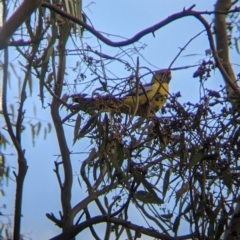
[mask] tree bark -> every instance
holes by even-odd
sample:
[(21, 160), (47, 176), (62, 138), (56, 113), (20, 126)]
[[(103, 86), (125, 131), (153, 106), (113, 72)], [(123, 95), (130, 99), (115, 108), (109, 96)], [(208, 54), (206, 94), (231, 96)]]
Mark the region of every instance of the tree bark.
[[(228, 75), (231, 79), (233, 84), (237, 86), (238, 86), (236, 80), (235, 74), (232, 68), (229, 57), (229, 47), (228, 49), (229, 44), (227, 28), (226, 15), (224, 14), (220, 14), (216, 13), (215, 16), (215, 28), (216, 46), (219, 58), (221, 59), (222, 63), (223, 66)], [(216, 6), (215, 7), (215, 11), (218, 12), (227, 12), (231, 7), (231, 0), (217, 0)], [(228, 98), (231, 102), (233, 105), (234, 108), (235, 106), (236, 100), (236, 96), (235, 92), (225, 79), (224, 78), (226, 85), (226, 91)]]
[[(235, 85), (238, 86), (236, 80), (235, 74), (232, 68), (231, 63), (229, 57), (229, 49), (227, 26), (226, 15), (222, 14), (218, 14), (216, 13), (215, 16), (215, 27), (216, 45), (218, 53), (219, 58), (222, 60), (222, 64), (225, 70)], [(231, 229), (227, 229), (224, 236), (224, 240), (234, 240), (236, 236), (239, 236), (240, 232), (239, 233), (240, 219), (239, 215), (240, 213), (240, 204), (238, 203), (235, 209), (235, 211), (231, 221), (229, 225)], [(232, 5), (232, 4), (231, 0), (217, 0), (217, 2), (215, 8), (216, 12), (228, 12)], [(226, 89), (228, 98), (231, 102), (234, 108), (237, 109), (237, 104), (236, 106), (237, 99), (234, 90), (230, 86), (224, 78), (226, 85)]]
[(3, 25), (3, 26), (0, 30), (0, 49), (3, 49), (8, 46), (9, 42), (10, 39), (15, 32), (30, 15), (42, 4), (42, 0), (24, 0), (20, 6), (18, 8), (11, 16)]

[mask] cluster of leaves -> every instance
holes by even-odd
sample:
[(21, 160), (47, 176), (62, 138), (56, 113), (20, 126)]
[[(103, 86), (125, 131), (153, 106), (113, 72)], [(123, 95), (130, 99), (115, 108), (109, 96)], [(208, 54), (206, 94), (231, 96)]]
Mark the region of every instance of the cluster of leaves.
[[(134, 55), (140, 55), (137, 47), (120, 50), (114, 57), (101, 53), (102, 46), (98, 43), (98, 50), (93, 49), (88, 45), (79, 49), (66, 49), (66, 44), (72, 33), (81, 35), (83, 29), (78, 25), (72, 24), (64, 17), (57, 14), (58, 10), (64, 9), (73, 16), (87, 22), (81, 11), (80, 1), (73, 2), (63, 1), (63, 5), (52, 1), (57, 4), (50, 7), (56, 11), (49, 11), (41, 7), (25, 22), (26, 34), (30, 39), (22, 39), (23, 47), (16, 47), (22, 58), (26, 60), (26, 65), (21, 64), (25, 74), (23, 84), (21, 85), (19, 114), (16, 129), (13, 120), (9, 128), (16, 130), (17, 142), (16, 146), (21, 145), (21, 133), (24, 128), (24, 114), (23, 105), (26, 98), (25, 94), (27, 83), (32, 93), (32, 75), (39, 79), (39, 94), (42, 105), (46, 103), (45, 97), (51, 95), (53, 100), (50, 105), (60, 147), (65, 179), (61, 179), (58, 168), (60, 164), (56, 163), (56, 171), (61, 191), (62, 209), (60, 220), (56, 219), (53, 214), (46, 215), (57, 225), (65, 230), (71, 225), (76, 215), (82, 210), (83, 214), (77, 219), (76, 226), (85, 213), (87, 220), (91, 219), (88, 206), (91, 202), (95, 202), (102, 216), (107, 216), (106, 222), (115, 217), (121, 220), (131, 220), (130, 209), (135, 208), (141, 213), (156, 233), (163, 232), (167, 237), (174, 233), (177, 237), (180, 224), (186, 222), (190, 225), (192, 232), (200, 237), (206, 235), (210, 238), (218, 239), (228, 227), (228, 221), (232, 214), (233, 204), (238, 200), (240, 139), (239, 114), (232, 111), (229, 107), (223, 89), (219, 91), (204, 88), (204, 84), (210, 76), (211, 72), (215, 67), (213, 61), (202, 62), (193, 77), (199, 77), (202, 89), (202, 97), (197, 104), (189, 102), (181, 105), (178, 101), (180, 94), (174, 94), (169, 97), (169, 101), (163, 109), (161, 117), (154, 116), (138, 119), (121, 114), (117, 107), (109, 115), (94, 108), (93, 115), (88, 118), (86, 113), (78, 113), (76, 118), (77, 109), (70, 108), (71, 114), (60, 120), (59, 112), (64, 113), (70, 106), (67, 102), (69, 90), (72, 94), (81, 83), (84, 87), (83, 91), (88, 90), (94, 95), (98, 90), (117, 97), (125, 94), (121, 91), (116, 95), (116, 89), (127, 89), (130, 81), (124, 81), (113, 74), (114, 79), (107, 76), (110, 71), (109, 63), (123, 64), (125, 69), (134, 73), (139, 73), (138, 62), (136, 71), (129, 63)], [(80, 170), (80, 182), (84, 181), (88, 190), (88, 196), (71, 209), (71, 197), (72, 177), (70, 156), (63, 130), (60, 126), (70, 120), (75, 121), (74, 136), (74, 141), (88, 138), (94, 146), (86, 159), (82, 163)], [(80, 59), (72, 69), (78, 76), (68, 84), (67, 75), (66, 55), (75, 54)], [(116, 223), (111, 229), (118, 239), (125, 229), (129, 239), (134, 239), (128, 228), (122, 224), (120, 229)], [(39, 134), (42, 124), (31, 121), (30, 125), (33, 138)], [(96, 81), (100, 84), (99, 88), (91, 92), (91, 88)], [(95, 77), (87, 82), (86, 72), (90, 72)], [(18, 150), (23, 161), (24, 150), (20, 146)], [(89, 225), (90, 230), (96, 235), (93, 228)], [(190, 7), (186, 12), (193, 14)], [(228, 30), (233, 31), (230, 23)], [(49, 123), (45, 131), (50, 129)], [(23, 186), (21, 181), (17, 186)], [(20, 197), (16, 202), (22, 202)], [(99, 35), (95, 30), (95, 36)]]
[[(108, 201), (106, 207), (115, 206), (115, 210), (108, 213), (127, 220), (129, 214), (128, 210), (129, 206), (135, 206), (145, 217), (154, 226), (166, 233), (169, 229), (177, 235), (178, 228), (184, 221), (189, 223), (195, 233), (211, 236), (221, 236), (224, 228), (220, 226), (219, 221), (227, 228), (229, 220), (232, 214), (233, 206), (238, 196), (239, 176), (240, 134), (239, 125), (240, 117), (238, 113), (233, 113), (224, 94), (224, 89), (217, 91), (204, 88), (203, 95), (197, 104), (189, 102), (182, 105), (178, 102), (179, 94), (172, 95), (162, 111), (162, 117), (150, 117), (133, 121), (117, 111), (109, 117), (106, 113), (97, 112), (87, 120), (85, 124), (77, 125), (81, 133), (80, 138), (88, 137), (95, 146), (95, 154), (91, 161), (87, 160), (83, 163), (81, 173), (85, 174), (84, 167), (88, 170), (88, 188), (99, 189), (109, 186), (109, 190), (116, 189), (111, 205)], [(199, 76), (202, 82), (202, 75)], [(84, 179), (84, 175), (80, 176)]]

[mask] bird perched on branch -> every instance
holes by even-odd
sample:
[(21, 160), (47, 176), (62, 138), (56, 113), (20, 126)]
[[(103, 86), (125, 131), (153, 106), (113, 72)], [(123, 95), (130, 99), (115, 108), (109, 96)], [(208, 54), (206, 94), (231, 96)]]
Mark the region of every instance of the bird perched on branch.
[(127, 114), (145, 117), (153, 114), (163, 107), (167, 99), (169, 88), (169, 83), (171, 79), (171, 70), (159, 70), (154, 73), (152, 80), (150, 84), (144, 85), (139, 84), (138, 89), (134, 88), (128, 94), (121, 98), (117, 98), (111, 95), (100, 96), (94, 97), (86, 97), (80, 94), (72, 96), (73, 102), (78, 102), (78, 105), (74, 105), (76, 109), (86, 112), (90, 114), (97, 110), (119, 112)]

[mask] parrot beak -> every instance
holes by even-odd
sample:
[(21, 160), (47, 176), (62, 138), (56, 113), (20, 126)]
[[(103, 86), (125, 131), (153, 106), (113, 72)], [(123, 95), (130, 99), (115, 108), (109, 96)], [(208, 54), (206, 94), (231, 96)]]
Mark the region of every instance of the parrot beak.
[(165, 70), (163, 70), (163, 72), (167, 79), (170, 81), (172, 77), (171, 74), (171, 70), (167, 69)]

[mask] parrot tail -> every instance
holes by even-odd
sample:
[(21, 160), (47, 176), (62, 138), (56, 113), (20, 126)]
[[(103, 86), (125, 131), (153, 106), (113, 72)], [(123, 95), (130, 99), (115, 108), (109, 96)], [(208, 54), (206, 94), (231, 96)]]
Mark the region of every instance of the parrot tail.
[[(137, 106), (135, 105), (130, 106), (124, 103), (124, 99), (120, 99), (115, 97), (112, 95), (108, 95), (92, 97), (88, 97), (84, 94), (71, 95), (73, 103), (74, 102), (79, 104), (73, 105), (73, 108), (79, 111), (83, 111), (91, 115), (95, 113), (94, 112), (98, 111), (107, 112), (122, 113), (139, 116), (146, 117), (150, 115), (154, 115), (155, 112), (159, 110), (159, 108), (155, 106), (151, 106), (151, 104), (146, 102), (146, 103)], [(136, 106), (137, 107), (137, 111), (135, 111)]]
[(109, 111), (120, 112), (119, 107), (122, 103), (121, 100), (118, 99), (111, 95), (100, 96), (92, 97), (84, 97), (87, 95), (83, 94), (72, 95), (72, 101), (79, 104), (75, 105), (74, 104), (74, 108), (78, 110), (83, 111), (87, 113), (92, 114), (96, 111)]

